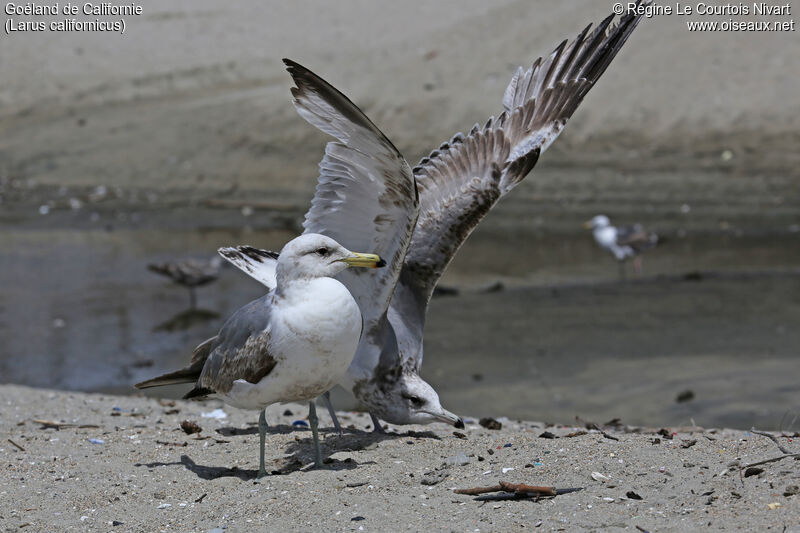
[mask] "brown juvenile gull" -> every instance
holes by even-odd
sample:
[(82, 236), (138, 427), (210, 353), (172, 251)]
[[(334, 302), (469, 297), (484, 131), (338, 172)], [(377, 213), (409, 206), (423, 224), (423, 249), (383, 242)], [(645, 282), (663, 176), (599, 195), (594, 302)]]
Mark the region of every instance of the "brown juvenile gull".
[(146, 265), (149, 270), (169, 278), (175, 283), (188, 288), (190, 292), (190, 306), (193, 310), (196, 306), (196, 299), (195, 288), (209, 284), (218, 279), (221, 267), (224, 264), (219, 256), (215, 256), (210, 259), (189, 258), (161, 263), (153, 263)]
[[(613, 15), (606, 18), (592, 32), (590, 24), (571, 42), (563, 41), (547, 58), (538, 58), (527, 71), (520, 67), (510, 81), (503, 98), (504, 111), (496, 118), (491, 116), (483, 127), (476, 124), (468, 134), (458, 133), (423, 160), (413, 170), (419, 190), (419, 217), (386, 315), (373, 314), (380, 317), (375, 328), (365, 328), (365, 335), (342, 385), (351, 390), (359, 401), (369, 409), (377, 432), (381, 430), (379, 418), (394, 424), (425, 423), (438, 420), (460, 426), (463, 422), (442, 408), (436, 391), (418, 375), (423, 357), (423, 336), (427, 307), (436, 284), (466, 238), (500, 198), (513, 189), (531, 170), (540, 156), (557, 137), (584, 97), (610, 64), (642, 17), (630, 11), (612, 26)], [(274, 260), (264, 255), (229, 250), (228, 259), (269, 287), (274, 283)], [(354, 286), (342, 278), (366, 314), (364, 303), (369, 301), (370, 287)], [(306, 228), (334, 237), (339, 234), (307, 220)], [(369, 242), (369, 235), (363, 235), (364, 242)], [(311, 122), (324, 130), (324, 125)]]
[(583, 224), (586, 229), (591, 229), (594, 239), (598, 245), (613, 254), (620, 266), (620, 274), (623, 279), (625, 274), (624, 265), (625, 260), (632, 257), (635, 273), (641, 276), (642, 270), (640, 254), (646, 250), (656, 246), (659, 242), (659, 238), (657, 234), (645, 230), (641, 224), (636, 224), (625, 226), (612, 226), (608, 217), (604, 215), (598, 215)]
[[(353, 103), (319, 77), (295, 63), (285, 60), (297, 86), (292, 90), (297, 102), (304, 101), (302, 115), (309, 121), (324, 122), (324, 130), (341, 141), (328, 143), (316, 192), (306, 218), (306, 233), (287, 244), (279, 255), (263, 252), (272, 262), (272, 282), (269, 294), (237, 311), (216, 336), (197, 347), (190, 367), (137, 385), (141, 387), (196, 380), (196, 387), (186, 397), (215, 393), (234, 406), (261, 410), (259, 425), (261, 449), (259, 475), (264, 475), (265, 407), (274, 402), (309, 400), (323, 393), (342, 380), (360, 341), (376, 324), (374, 315), (362, 312), (364, 298), (384, 302), (384, 316), (417, 216), (417, 192), (411, 169), (395, 147)], [(375, 256), (350, 256), (343, 244), (360, 241), (387, 261)], [(314, 437), (317, 465), (321, 465), (315, 408), (312, 400), (309, 417)], [(337, 294), (300, 292), (297, 287), (320, 284)], [(352, 295), (340, 281), (346, 279), (350, 287), (370, 287), (369, 294)], [(356, 266), (387, 266), (376, 272), (344, 268), (349, 264)], [(296, 269), (304, 261), (314, 264), (313, 276), (310, 270), (298, 273)], [(319, 242), (324, 239), (322, 245), (295, 247), (294, 243)], [(328, 236), (321, 236), (315, 227), (329, 227)], [(318, 268), (325, 272), (318, 279)], [(228, 248), (219, 251), (226, 257)], [(299, 295), (289, 299), (288, 293)]]

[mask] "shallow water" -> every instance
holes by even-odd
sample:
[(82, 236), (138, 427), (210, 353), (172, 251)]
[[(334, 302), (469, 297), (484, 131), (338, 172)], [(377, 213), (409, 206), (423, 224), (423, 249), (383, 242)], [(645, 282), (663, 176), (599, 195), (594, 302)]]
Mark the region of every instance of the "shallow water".
[[(568, 422), (577, 415), (600, 423), (617, 416), (629, 423), (750, 427), (786, 427), (800, 411), (800, 328), (800, 248), (797, 236), (749, 237), (695, 235), (672, 239), (645, 257), (645, 277), (620, 283), (615, 263), (595, 247), (588, 234), (552, 236), (500, 231), (481, 227), (462, 250), (442, 283), (460, 289), (460, 295), (436, 298), (430, 308), (423, 375), (437, 387), (447, 408), (461, 413)], [(0, 233), (0, 327), (0, 382), (66, 389), (132, 392), (131, 384), (183, 364), (197, 343), (215, 334), (227, 315), (262, 293), (261, 286), (232, 268), (225, 270), (217, 283), (198, 289), (199, 312), (187, 313), (188, 291), (146, 270), (146, 263), (186, 256), (206, 256), (221, 245), (245, 243), (277, 250), (294, 235), (291, 231), (195, 230), (119, 230), (27, 229)], [(677, 394), (691, 389), (695, 399), (676, 404)], [(339, 407), (353, 406), (345, 392), (334, 396)], [(485, 293), (484, 289), (499, 280), (503, 289)], [(176, 387), (165, 392), (176, 396), (183, 391)]]

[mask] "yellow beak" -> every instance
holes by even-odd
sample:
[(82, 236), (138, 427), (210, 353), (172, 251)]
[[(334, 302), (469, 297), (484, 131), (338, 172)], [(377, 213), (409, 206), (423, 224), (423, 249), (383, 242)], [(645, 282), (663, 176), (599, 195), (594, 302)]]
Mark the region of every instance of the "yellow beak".
[(592, 227), (592, 222), (593, 221), (589, 220), (583, 223), (583, 227), (586, 229), (591, 229)]
[(377, 268), (385, 266), (386, 262), (379, 256), (375, 254), (361, 253), (353, 252), (353, 256), (339, 260), (351, 267), (356, 267)]

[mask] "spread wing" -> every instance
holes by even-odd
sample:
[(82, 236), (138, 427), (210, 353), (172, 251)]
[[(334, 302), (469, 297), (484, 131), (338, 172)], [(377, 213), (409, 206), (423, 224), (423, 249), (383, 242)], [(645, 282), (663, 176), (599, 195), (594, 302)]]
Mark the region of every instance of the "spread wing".
[(378, 254), (388, 262), (383, 269), (348, 269), (336, 277), (348, 288), (361, 308), (367, 333), (383, 321), (398, 278), (418, 215), (418, 193), (412, 171), (402, 155), (382, 132), (344, 95), (321, 78), (297, 63), (284, 59), (285, 64), (296, 85), (292, 90), (295, 106), (302, 117), (321, 130), (337, 138), (339, 142), (328, 142), (320, 167), (318, 183), (311, 207), (304, 218), (305, 233), (320, 233), (332, 238), (351, 250)]
[(497, 118), (491, 117), (483, 127), (476, 126), (466, 135), (459, 133), (425, 158), (413, 170), (418, 183), (420, 198), (420, 214), (392, 304), (392, 324), (397, 332), (403, 357), (411, 359), (411, 366), (420, 365), (422, 356), (422, 333), (427, 305), (436, 284), (462, 243), (498, 200), (520, 182), (532, 169), (541, 153), (555, 140), (586, 94), (611, 62), (641, 18), (629, 13), (612, 26), (613, 15), (606, 18), (590, 33), (590, 24), (571, 42), (564, 41), (546, 58), (538, 58), (528, 70), (518, 69), (505, 92), (503, 100), (504, 110)]

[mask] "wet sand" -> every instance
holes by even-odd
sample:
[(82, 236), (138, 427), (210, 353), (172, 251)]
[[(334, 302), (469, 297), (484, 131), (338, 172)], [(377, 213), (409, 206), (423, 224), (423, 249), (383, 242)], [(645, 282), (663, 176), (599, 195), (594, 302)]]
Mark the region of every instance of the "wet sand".
[[(797, 532), (800, 521), (797, 490), (800, 479), (795, 459), (789, 458), (745, 470), (748, 465), (784, 455), (769, 438), (742, 431), (689, 428), (645, 428), (607, 427), (603, 433), (583, 427), (549, 427), (542, 423), (501, 420), (502, 430), (487, 430), (472, 421), (459, 436), (444, 425), (392, 427), (384, 437), (368, 433), (369, 419), (364, 414), (340, 413), (341, 420), (352, 427), (342, 437), (326, 430), (323, 449), (329, 465), (324, 470), (302, 470), (310, 461), (310, 431), (288, 425), (305, 417), (304, 406), (273, 406), (267, 415), (272, 427), (267, 438), (267, 465), (274, 474), (256, 481), (258, 441), (254, 413), (224, 407), (225, 419), (203, 418), (219, 405), (60, 392), (5, 385), (0, 388), (0, 453), (5, 467), (0, 471), (0, 522), (4, 531), (284, 531), (289, 529), (339, 531), (408, 530), (412, 531), (607, 530), (684, 531), (712, 530)], [(501, 481), (583, 490), (540, 500), (480, 501), (452, 490), (491, 485)], [(183, 419), (199, 423), (203, 432), (188, 436), (179, 427)], [(779, 436), (779, 443), (790, 451), (798, 450), (797, 439)], [(60, 429), (45, 426), (37, 420), (65, 423)]]
[[(583, 0), (534, 7), (524, 0), (377, 3), (354, 0), (335, 4), (242, 1), (222, 8), (211, 0), (178, 0), (168, 6), (147, 2), (142, 16), (131, 19), (125, 35), (46, 32), (6, 36), (0, 54), (0, 131), (10, 133), (0, 137), (0, 195), (7, 209), (36, 213), (40, 205), (69, 210), (68, 198), (86, 199), (99, 186), (108, 193), (90, 204), (113, 204), (135, 210), (202, 204), (211, 198), (303, 209), (314, 186), (325, 137), (298, 117), (290, 104), (289, 80), (279, 59), (288, 56), (319, 72), (358, 103), (413, 163), (453, 135), (500, 112), (503, 91), (515, 69), (551, 52), (557, 43), (609, 15), (610, 5)], [(714, 225), (735, 215), (747, 216), (747, 224), (776, 229), (797, 223), (798, 189), (800, 103), (793, 76), (800, 45), (792, 32), (687, 32), (685, 16), (665, 16), (644, 20), (532, 175), (509, 200), (546, 229), (599, 210), (666, 218), (679, 217), (685, 203)]]

